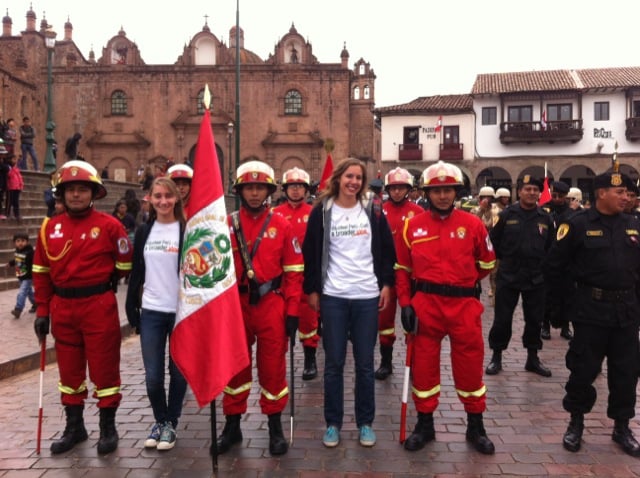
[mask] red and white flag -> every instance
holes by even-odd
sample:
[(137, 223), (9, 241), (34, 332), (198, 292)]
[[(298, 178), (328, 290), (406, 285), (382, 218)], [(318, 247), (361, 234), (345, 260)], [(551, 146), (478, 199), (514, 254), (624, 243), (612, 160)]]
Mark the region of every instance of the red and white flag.
[(436, 124), (435, 131), (436, 132), (440, 132), (440, 131), (442, 128), (442, 116), (439, 116)]
[(546, 110), (543, 110), (542, 114), (541, 115), (541, 122), (540, 120), (542, 130), (546, 130), (547, 128), (547, 123)]
[(318, 188), (318, 192), (321, 192), (325, 187), (327, 182), (330, 178), (333, 172), (333, 168), (332, 157), (330, 153), (327, 153), (327, 158), (323, 170), (320, 182)]
[(544, 204), (550, 201), (551, 199), (551, 193), (549, 184), (549, 180), (547, 170), (547, 164), (545, 161), (544, 176), (543, 189), (540, 196), (539, 200), (539, 204)]
[[(175, 327), (170, 340), (170, 354), (192, 389), (199, 406), (203, 407), (213, 401), (224, 389), (232, 377), (250, 364), (238, 291), (220, 171), (210, 119), (210, 112), (207, 106), (202, 119), (195, 153), (194, 170), (189, 205), (190, 216), (185, 229), (180, 277), (181, 287)], [(205, 96), (209, 93), (207, 86)]]

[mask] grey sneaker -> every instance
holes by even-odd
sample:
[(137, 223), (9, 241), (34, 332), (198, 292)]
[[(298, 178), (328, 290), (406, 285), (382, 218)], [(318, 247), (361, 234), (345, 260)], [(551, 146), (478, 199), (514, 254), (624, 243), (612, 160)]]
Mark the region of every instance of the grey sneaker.
[(153, 426), (151, 431), (144, 443), (144, 448), (156, 448), (160, 439), (161, 434), (162, 430), (162, 423), (155, 423)]
[(170, 422), (165, 422), (162, 426), (162, 430), (160, 436), (160, 438), (157, 444), (157, 450), (168, 450), (172, 449), (175, 445), (177, 436), (174, 428)]

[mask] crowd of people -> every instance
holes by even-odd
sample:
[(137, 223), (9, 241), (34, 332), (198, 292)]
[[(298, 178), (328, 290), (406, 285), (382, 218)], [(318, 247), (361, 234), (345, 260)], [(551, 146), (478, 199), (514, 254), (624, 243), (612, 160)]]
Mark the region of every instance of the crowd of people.
[[(303, 380), (314, 380), (322, 369), (324, 384), (324, 447), (339, 446), (344, 415), (346, 353), (350, 342), (354, 360), (354, 414), (360, 446), (375, 446), (375, 383), (392, 375), (396, 312), (398, 308), (411, 366), (411, 394), (417, 413), (417, 423), (403, 447), (416, 452), (435, 439), (434, 414), (440, 401), (441, 341), (449, 338), (454, 386), (467, 417), (466, 440), (481, 454), (496, 453), (484, 425), (487, 389), (482, 376), (503, 373), (502, 354), (511, 341), (514, 311), (520, 299), (524, 315), (523, 347), (528, 351), (524, 370), (546, 378), (553, 374), (538, 356), (553, 327), (569, 341), (566, 363), (570, 373), (562, 406), (571, 416), (561, 444), (572, 453), (580, 450), (585, 417), (596, 401), (593, 383), (607, 358), (609, 394), (607, 414), (614, 422), (612, 438), (627, 454), (640, 457), (640, 447), (628, 425), (635, 412), (635, 392), (640, 366), (637, 287), (640, 281), (640, 222), (637, 211), (638, 186), (616, 170), (595, 177), (592, 207), (582, 206), (582, 192), (553, 181), (550, 202), (540, 204), (543, 181), (527, 174), (518, 181), (514, 203), (507, 188), (480, 187), (475, 207), (468, 212), (459, 207), (465, 180), (459, 167), (440, 161), (426, 168), (418, 180), (403, 167), (368, 181), (366, 165), (351, 157), (337, 164), (323, 191), (310, 201), (313, 184), (307, 171), (291, 167), (278, 181), (271, 166), (257, 160), (239, 165), (233, 186), (241, 207), (227, 217), (243, 320), (250, 353), (254, 345), (261, 409), (268, 419), (269, 452), (276, 457), (289, 451), (280, 422), (290, 393), (286, 375), (286, 351), (299, 340), (304, 350)], [(175, 446), (187, 383), (171, 358), (164, 360), (178, 308), (183, 231), (188, 218), (193, 170), (185, 164), (173, 165), (150, 182), (141, 201), (134, 190), (118, 201), (112, 215), (96, 212), (92, 202), (107, 195), (101, 178), (90, 164), (73, 158), (59, 168), (54, 196), (65, 208), (44, 221), (33, 255), (32, 277), (23, 273), (16, 313), (23, 311), (32, 281), (35, 288), (35, 332), (41, 342), (51, 330), (56, 339), (61, 397), (67, 420), (62, 436), (51, 444), (52, 454), (64, 453), (89, 437), (83, 421), (87, 366), (100, 412), (99, 454), (111, 453), (119, 444), (114, 417), (121, 401), (119, 365), (119, 331), (113, 288), (120, 278), (129, 276), (125, 313), (140, 338), (146, 386), (153, 417), (144, 447), (169, 450)], [(225, 453), (243, 440), (242, 423), (251, 389), (253, 367), (249, 365), (230, 380), (223, 394), (224, 427), (216, 442), (218, 453)], [(493, 353), (485, 369), (485, 343), (481, 323), (481, 281), (488, 276), (494, 317), (487, 342)], [(16, 237), (16, 262), (28, 263), (28, 238)], [(271, 207), (279, 182), (284, 201)], [(325, 364), (318, 365), (315, 351), (322, 346)], [(376, 342), (379, 346), (380, 366), (374, 367)], [(91, 247), (82, 243), (91, 236)]]

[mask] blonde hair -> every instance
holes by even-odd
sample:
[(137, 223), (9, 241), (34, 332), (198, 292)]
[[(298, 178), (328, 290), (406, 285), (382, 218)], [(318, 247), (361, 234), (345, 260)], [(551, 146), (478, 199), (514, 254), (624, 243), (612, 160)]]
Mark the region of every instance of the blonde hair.
[[(173, 211), (175, 217), (183, 226), (186, 222), (183, 204), (178, 191), (176, 184), (171, 178), (165, 176), (161, 176), (154, 179), (149, 189), (149, 199), (151, 198), (155, 187), (163, 187), (170, 191), (177, 199)], [(149, 214), (149, 221), (155, 220), (157, 216), (153, 203), (149, 200), (150, 207)]]

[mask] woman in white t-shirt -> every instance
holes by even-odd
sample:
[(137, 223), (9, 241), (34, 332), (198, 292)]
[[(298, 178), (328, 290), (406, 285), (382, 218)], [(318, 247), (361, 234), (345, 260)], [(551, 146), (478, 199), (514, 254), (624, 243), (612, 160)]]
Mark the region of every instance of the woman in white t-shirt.
[(144, 447), (168, 450), (174, 447), (176, 440), (176, 430), (188, 384), (169, 356), (169, 391), (165, 390), (165, 361), (167, 344), (174, 326), (178, 302), (180, 254), (185, 221), (183, 207), (175, 184), (169, 177), (158, 177), (152, 183), (149, 194), (150, 208), (149, 221), (137, 229), (134, 243), (133, 266), (127, 293), (126, 311), (129, 322), (141, 335), (141, 348), (144, 366), (147, 392), (153, 411), (155, 422), (148, 437), (144, 443)]
[(304, 292), (309, 295), (309, 304), (315, 311), (320, 311), (323, 328), (322, 339), (325, 356), (324, 379), (324, 415), (327, 428), (323, 440), (324, 446), (333, 447), (339, 444), (344, 412), (344, 368), (348, 341), (352, 343), (355, 366), (355, 416), (359, 434), (359, 441), (362, 446), (373, 446), (377, 440), (372, 425), (375, 415), (374, 352), (377, 336), (378, 312), (389, 305), (391, 288), (394, 284), (395, 249), (391, 232), (383, 213), (380, 199), (366, 192), (366, 167), (359, 159), (349, 158), (337, 165), (325, 190), (311, 212), (303, 245), (304, 265)]

